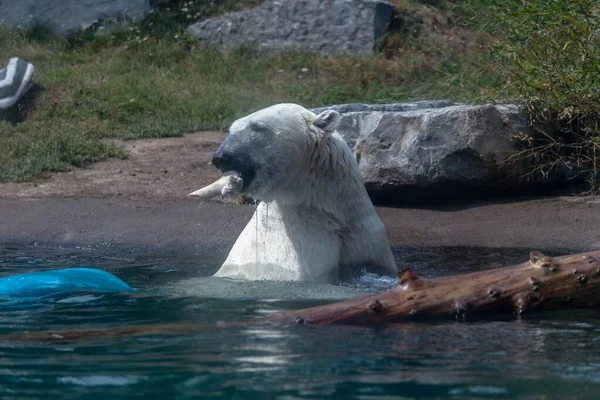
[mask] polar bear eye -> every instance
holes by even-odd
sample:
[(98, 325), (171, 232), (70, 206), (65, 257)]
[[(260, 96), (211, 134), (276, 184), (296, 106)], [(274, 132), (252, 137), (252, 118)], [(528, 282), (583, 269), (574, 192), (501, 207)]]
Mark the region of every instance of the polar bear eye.
[(250, 123), (250, 127), (253, 131), (258, 132), (271, 133), (271, 131), (269, 127), (264, 123), (259, 121), (253, 121)]

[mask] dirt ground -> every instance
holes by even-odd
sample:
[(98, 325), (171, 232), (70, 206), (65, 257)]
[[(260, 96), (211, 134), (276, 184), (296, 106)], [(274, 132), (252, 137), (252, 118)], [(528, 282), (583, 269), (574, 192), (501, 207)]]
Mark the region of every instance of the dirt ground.
[[(0, 243), (92, 246), (97, 245), (116, 246), (147, 251), (172, 252), (194, 254), (210, 252), (220, 257), (224, 256), (251, 216), (254, 207), (212, 202), (201, 204), (186, 195), (219, 177), (219, 172), (209, 164), (212, 153), (225, 136), (219, 132), (203, 132), (178, 138), (130, 141), (120, 143), (130, 155), (127, 159), (102, 161), (87, 168), (76, 168), (69, 172), (54, 174), (49, 178), (35, 183), (0, 184)], [(600, 248), (600, 197), (550, 197), (497, 202), (492, 201), (435, 209), (415, 207), (395, 208), (377, 208), (393, 246), (414, 246), (503, 247), (537, 249), (590, 250)]]
[(5, 199), (89, 198), (108, 198), (116, 196), (127, 199), (153, 199), (168, 200), (183, 199), (190, 192), (201, 187), (220, 176), (219, 172), (210, 165), (211, 156), (225, 136), (225, 133), (208, 131), (196, 134), (189, 134), (179, 138), (151, 139), (116, 142), (128, 153), (127, 159), (116, 159), (95, 163), (87, 168), (75, 168), (70, 172), (54, 174), (49, 178), (34, 183), (0, 184), (0, 197)]

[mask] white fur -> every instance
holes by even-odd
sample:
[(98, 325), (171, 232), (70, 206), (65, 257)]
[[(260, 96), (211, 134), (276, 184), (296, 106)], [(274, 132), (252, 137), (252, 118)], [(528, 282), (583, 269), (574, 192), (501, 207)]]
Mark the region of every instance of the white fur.
[[(357, 163), (345, 141), (335, 130), (340, 118), (336, 111), (326, 111), (318, 116), (303, 107), (292, 104), (280, 104), (257, 112), (234, 122), (230, 130), (230, 135), (248, 135), (249, 140), (256, 140), (262, 144), (255, 149), (254, 159), (259, 161), (256, 178), (245, 191), (252, 196), (262, 200), (252, 218), (236, 241), (225, 262), (215, 276), (254, 280), (287, 280), (332, 282), (349, 273), (356, 273), (366, 267), (374, 267), (385, 274), (395, 274), (396, 268), (384, 228), (365, 190)], [(268, 145), (264, 145), (264, 137), (269, 137)]]

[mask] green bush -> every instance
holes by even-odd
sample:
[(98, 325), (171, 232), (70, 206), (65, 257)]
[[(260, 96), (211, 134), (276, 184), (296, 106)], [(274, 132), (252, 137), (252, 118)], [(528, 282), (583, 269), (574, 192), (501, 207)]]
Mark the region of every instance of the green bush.
[(504, 83), (496, 94), (498, 100), (518, 101), (529, 116), (537, 134), (532, 137), (524, 136), (525, 149), (515, 157), (527, 157), (534, 161), (534, 170), (548, 177), (559, 171), (581, 171), (580, 176), (585, 176), (591, 182), (597, 182), (600, 141), (600, 2), (592, 0), (472, 0), (467, 2), (465, 9), (469, 12), (473, 21), (491, 21), (482, 28), (492, 32), (496, 38), (491, 50), (498, 66), (497, 70), (504, 78)]

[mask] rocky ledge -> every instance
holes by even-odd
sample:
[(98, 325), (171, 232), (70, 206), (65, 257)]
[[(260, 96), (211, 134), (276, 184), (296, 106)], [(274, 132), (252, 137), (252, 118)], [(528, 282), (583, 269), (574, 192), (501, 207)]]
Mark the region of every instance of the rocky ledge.
[[(547, 182), (542, 176), (528, 175), (531, 169), (529, 161), (514, 156), (522, 144), (521, 138), (532, 133), (527, 121), (515, 105), (472, 105), (454, 104), (448, 101), (421, 101), (416, 103), (371, 105), (365, 104), (348, 104), (326, 107), (312, 110), (318, 112), (332, 108), (342, 114), (342, 121), (338, 129), (355, 153), (368, 190), (374, 199), (381, 203), (401, 203), (405, 200), (427, 199), (443, 201), (465, 197), (482, 197), (524, 193), (531, 189), (539, 190), (556, 186), (557, 182)], [(557, 184), (565, 184), (571, 176), (565, 176), (564, 181)]]

